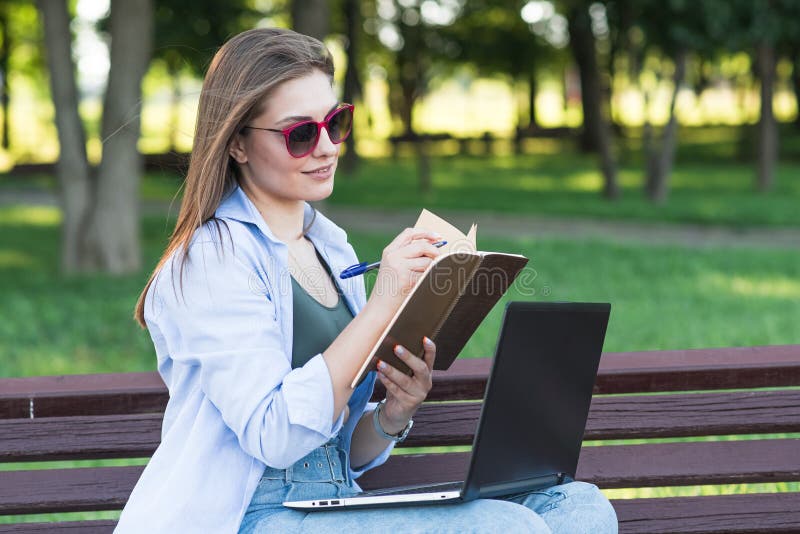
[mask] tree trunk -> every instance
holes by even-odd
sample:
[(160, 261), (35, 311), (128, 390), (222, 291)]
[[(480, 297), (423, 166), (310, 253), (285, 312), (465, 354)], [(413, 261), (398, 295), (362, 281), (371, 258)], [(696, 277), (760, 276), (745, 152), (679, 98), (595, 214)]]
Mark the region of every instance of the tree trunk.
[(583, 126), (580, 137), (580, 149), (585, 152), (593, 152), (599, 149), (600, 141), (596, 136), (597, 131), (595, 126), (601, 119), (601, 93), (599, 72), (597, 62), (594, 37), (591, 30), (591, 24), (587, 8), (580, 3), (571, 9), (568, 19), (571, 49), (578, 68), (583, 118)]
[[(359, 0), (345, 0), (344, 10), (345, 12), (347, 45), (346, 49), (347, 57), (347, 68), (344, 81), (344, 93), (343, 98), (345, 102), (353, 103), (361, 97), (362, 89), (358, 62), (360, 49), (359, 36), (361, 21), (360, 4)], [(356, 147), (356, 132), (354, 128), (346, 142), (346, 151), (342, 159), (343, 167), (348, 173), (354, 173), (360, 162)]]
[(536, 100), (538, 92), (538, 85), (536, 73), (532, 68), (528, 73), (528, 93), (529, 113), (528, 130), (534, 130), (539, 128), (538, 118), (536, 108)]
[(180, 132), (180, 124), (181, 102), (182, 98), (181, 89), (180, 70), (172, 65), (168, 65), (168, 75), (170, 80), (171, 90), (171, 100), (170, 104), (171, 114), (171, 119), (169, 129), (169, 149), (174, 152), (178, 152), (178, 140)]
[(413, 120), (413, 109), (416, 98), (416, 88), (413, 80), (400, 75), (400, 89), (402, 100), (402, 104), (399, 111), (401, 121), (403, 128), (403, 135), (414, 135)]
[(81, 246), (81, 237), (84, 232), (91, 196), (90, 172), (86, 154), (85, 132), (78, 111), (78, 96), (71, 54), (70, 18), (67, 9), (66, 0), (38, 0), (37, 4), (43, 21), (44, 37), (52, 97), (54, 103), (60, 151), (56, 167), (56, 173), (59, 186), (59, 197), (62, 213), (61, 236), (61, 270), (66, 273), (79, 272), (83, 253)]
[(141, 82), (149, 64), (153, 37), (153, 8), (151, 0), (112, 0), (110, 20), (111, 39), (110, 62), (111, 66), (104, 102), (101, 134), (103, 141), (103, 157), (99, 169), (96, 201), (86, 241), (88, 253), (84, 265), (87, 270), (100, 269), (113, 273), (137, 272), (141, 264), (139, 238), (139, 185), (144, 163), (136, 145), (140, 134)]
[(290, 11), (291, 11), (292, 25), (293, 29), (299, 33), (311, 36), (321, 41), (329, 34), (330, 12), (329, 4), (327, 0), (292, 0)]
[(9, 59), (11, 48), (9, 41), (10, 37), (7, 14), (4, 8), (0, 7), (0, 49), (0, 111), (2, 114), (2, 125), (0, 128), (0, 135), (2, 138), (2, 148), (6, 150), (10, 149), (10, 139), (9, 135), (10, 127), (10, 120), (9, 113), (10, 107), (9, 80)]
[(669, 192), (669, 180), (677, 146), (677, 130), (678, 124), (675, 109), (678, 93), (685, 77), (686, 67), (686, 52), (682, 50), (676, 53), (674, 60), (675, 68), (673, 79), (674, 86), (669, 109), (670, 114), (668, 122), (665, 126), (662, 135), (660, 149), (651, 151), (647, 167), (648, 173), (648, 196), (654, 202), (660, 204), (666, 202)]
[(794, 123), (796, 129), (800, 129), (800, 49), (793, 51), (792, 55), (793, 59), (792, 79), (792, 84), (796, 101), (796, 107), (797, 111)]
[(604, 197), (611, 199), (619, 198), (619, 190), (616, 174), (616, 164), (612, 153), (609, 128), (603, 113), (602, 105), (603, 99), (595, 47), (588, 10), (582, 4), (571, 9), (568, 19), (571, 48), (580, 73), (581, 96), (584, 116), (581, 146), (584, 150), (595, 150), (599, 152), (601, 163), (601, 170), (604, 177)]
[(644, 157), (645, 171), (645, 194), (647, 198), (652, 198), (655, 185), (653, 179), (657, 174), (656, 162), (658, 161), (657, 150), (655, 144), (652, 124), (649, 117), (649, 107), (651, 99), (650, 90), (642, 90), (643, 97), (644, 117), (642, 136), (642, 145)]
[(757, 48), (757, 60), (756, 65), (761, 86), (760, 94), (761, 98), (758, 128), (757, 187), (759, 191), (764, 192), (771, 190), (774, 185), (774, 170), (778, 157), (778, 136), (777, 125), (773, 111), (773, 105), (774, 85), (776, 73), (776, 63), (774, 46), (766, 42), (760, 42)]
[(430, 192), (432, 188), (430, 156), (428, 150), (428, 146), (427, 142), (423, 137), (414, 142), (413, 145), (415, 150), (417, 163), (417, 169), (419, 189), (421, 193), (425, 194)]

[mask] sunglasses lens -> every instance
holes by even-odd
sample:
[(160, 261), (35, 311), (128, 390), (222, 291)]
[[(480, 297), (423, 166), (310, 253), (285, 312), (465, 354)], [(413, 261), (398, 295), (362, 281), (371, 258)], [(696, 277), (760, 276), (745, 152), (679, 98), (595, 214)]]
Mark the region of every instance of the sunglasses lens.
[(318, 133), (318, 126), (314, 123), (306, 123), (297, 126), (289, 132), (288, 143), (290, 153), (294, 155), (302, 155), (312, 150), (316, 141)]
[(353, 115), (352, 110), (348, 107), (344, 107), (332, 114), (328, 121), (328, 133), (330, 138), (333, 143), (341, 143), (347, 138), (351, 130)]

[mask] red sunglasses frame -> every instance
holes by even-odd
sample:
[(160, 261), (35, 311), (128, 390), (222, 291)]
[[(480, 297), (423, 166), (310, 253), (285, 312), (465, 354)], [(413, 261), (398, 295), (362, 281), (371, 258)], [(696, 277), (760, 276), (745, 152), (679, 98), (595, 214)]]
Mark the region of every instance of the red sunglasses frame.
[[(329, 122), (334, 116), (345, 109), (349, 109), (352, 117), (354, 113), (354, 104), (342, 104), (333, 110), (320, 122), (309, 120), (298, 122), (283, 129), (263, 128), (246, 125), (242, 129), (251, 129), (268, 131), (282, 134), (284, 138), (287, 151), (293, 158), (302, 158), (310, 154), (318, 145), (321, 133), (324, 127), (330, 135), (328, 127)], [(290, 134), (298, 127), (314, 123), (318, 127), (316, 138), (311, 146), (309, 150), (299, 155), (295, 155), (290, 148)], [(334, 144), (339, 144), (345, 141), (349, 136), (352, 130), (352, 119), (350, 129), (344, 134), (340, 140), (336, 141), (330, 140)]]

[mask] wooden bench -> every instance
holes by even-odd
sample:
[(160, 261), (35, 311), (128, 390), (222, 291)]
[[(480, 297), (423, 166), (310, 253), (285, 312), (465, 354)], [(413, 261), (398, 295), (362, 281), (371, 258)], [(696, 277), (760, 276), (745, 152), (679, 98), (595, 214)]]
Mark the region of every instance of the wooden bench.
[[(577, 476), (605, 488), (626, 488), (800, 481), (800, 439), (756, 435), (800, 432), (800, 345), (788, 346), (603, 354), (585, 438), (589, 440), (660, 438), (656, 443), (584, 445)], [(149, 457), (159, 443), (162, 413), (168, 392), (156, 373), (137, 373), (0, 379), (0, 460), (7, 462)], [(614, 500), (622, 532), (800, 532), (800, 492), (779, 493)], [(140, 466), (0, 470), (0, 515), (121, 509), (144, 467)], [(470, 445), (490, 362), (486, 359), (460, 360), (446, 373), (438, 373), (429, 400), (417, 413), (414, 429), (403, 447)], [(400, 449), (385, 465), (366, 474), (359, 480), (366, 489), (380, 485), (456, 480), (466, 471), (467, 452), (406, 454)], [(58, 532), (104, 533), (112, 531), (115, 521), (97, 520), (54, 523), (0, 524), (0, 532)], [(669, 441), (662, 438), (748, 434), (748, 440)]]

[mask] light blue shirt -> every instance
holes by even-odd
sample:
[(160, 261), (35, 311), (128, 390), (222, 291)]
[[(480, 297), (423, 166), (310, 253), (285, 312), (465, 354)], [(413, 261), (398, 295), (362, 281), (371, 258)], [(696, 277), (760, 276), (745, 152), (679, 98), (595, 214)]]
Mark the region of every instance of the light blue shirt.
[[(275, 237), (248, 196), (237, 186), (223, 199), (215, 214), (230, 229), (230, 240), (224, 224), (209, 221), (194, 233), (181, 282), (178, 251), (167, 261), (151, 285), (145, 299), (145, 320), (156, 350), (159, 372), (171, 394), (164, 416), (161, 442), (129, 498), (115, 532), (128, 533), (236, 532), (266, 465), (285, 469), (340, 432), (345, 447), (349, 449), (353, 431), (362, 414), (375, 408), (369, 401), (376, 377), (373, 371), (356, 390), (349, 401), (350, 419), (343, 425), (343, 414), (333, 422), (333, 392), (329, 371), (321, 353), (313, 357), (302, 367), (291, 369), (293, 322), (291, 279), (287, 267), (287, 246)], [(308, 235), (335, 275), (358, 261), (344, 231), (318, 212)], [(367, 301), (362, 276), (339, 281), (342, 293), (355, 316)], [(368, 464), (350, 472), (354, 478), (387, 460), (393, 443)], [(306, 203), (306, 225), (313, 209)]]

